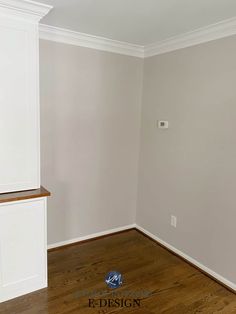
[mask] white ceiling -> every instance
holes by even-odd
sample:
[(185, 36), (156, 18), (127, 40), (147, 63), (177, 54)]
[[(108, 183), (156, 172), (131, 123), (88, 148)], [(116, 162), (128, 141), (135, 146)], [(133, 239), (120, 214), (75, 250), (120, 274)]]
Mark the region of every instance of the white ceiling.
[(37, 0), (40, 2), (52, 5), (54, 8), (42, 21), (42, 23), (92, 35), (99, 36), (115, 40), (141, 45), (148, 45), (175, 36), (231, 18), (236, 16), (236, 0)]

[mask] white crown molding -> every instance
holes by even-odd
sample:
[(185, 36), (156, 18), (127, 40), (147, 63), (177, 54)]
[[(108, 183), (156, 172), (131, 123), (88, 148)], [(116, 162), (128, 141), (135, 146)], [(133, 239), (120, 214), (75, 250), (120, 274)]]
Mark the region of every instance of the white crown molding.
[(162, 54), (184, 48), (215, 40), (218, 39), (234, 35), (236, 34), (236, 18), (230, 18), (232, 19), (225, 20), (215, 24), (212, 24), (206, 27), (202, 28), (174, 37), (168, 39), (157, 43), (145, 46), (144, 51), (144, 57), (149, 57)]
[(177, 36), (168, 39), (157, 43), (145, 46), (137, 45), (132, 44), (86, 34), (51, 26), (40, 24), (40, 38), (53, 41), (85, 47), (132, 56), (144, 58), (166, 53), (188, 47), (196, 45), (236, 34), (236, 18), (232, 18), (200, 29)]
[(7, 15), (13, 15), (17, 17), (22, 17), (25, 19), (29, 18), (30, 19), (34, 21), (38, 21), (46, 15), (52, 8), (52, 6), (28, 0), (0, 0), (0, 14)]
[(144, 58), (144, 47), (137, 45), (118, 41), (96, 36), (91, 35), (60, 28), (42, 24), (40, 24), (40, 38), (42, 39), (74, 45), (84, 47), (105, 51), (112, 52), (125, 55)]
[(144, 46), (113, 40), (105, 38), (77, 32), (66, 29), (40, 24), (40, 38), (73, 45), (84, 47), (121, 54), (143, 58), (151, 57), (173, 51), (204, 43), (226, 37), (231, 36), (236, 34), (236, 17), (231, 19), (225, 20), (215, 24), (210, 25), (206, 27), (161, 41), (150, 45)]

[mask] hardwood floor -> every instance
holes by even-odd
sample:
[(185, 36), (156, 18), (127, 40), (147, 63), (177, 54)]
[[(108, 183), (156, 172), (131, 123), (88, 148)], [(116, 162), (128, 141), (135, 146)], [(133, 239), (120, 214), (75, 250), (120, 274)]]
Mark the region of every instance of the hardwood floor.
[[(236, 313), (236, 295), (232, 293), (177, 257), (136, 231), (134, 230), (105, 238), (68, 247), (55, 251), (49, 252), (49, 288), (0, 304), (0, 314), (7, 314), (78, 314), (109, 314), (113, 313), (146, 314), (161, 313), (182, 314), (205, 313)], [(104, 281), (104, 276), (111, 270), (119, 270), (123, 276), (123, 285), (114, 292), (120, 294), (120, 298), (128, 293), (138, 293), (143, 296), (140, 307), (120, 308), (97, 307), (89, 308), (89, 298), (100, 299), (111, 299), (113, 290), (109, 290)], [(81, 296), (82, 293), (104, 292), (105, 296)]]

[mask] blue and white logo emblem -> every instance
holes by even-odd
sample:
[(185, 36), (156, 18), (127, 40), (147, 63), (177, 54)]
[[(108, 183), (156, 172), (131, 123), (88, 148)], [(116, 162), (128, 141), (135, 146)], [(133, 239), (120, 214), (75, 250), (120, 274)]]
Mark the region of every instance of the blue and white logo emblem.
[(119, 288), (122, 284), (122, 277), (121, 273), (120, 273), (116, 271), (113, 271), (109, 272), (106, 276), (105, 281), (109, 288), (114, 289)]

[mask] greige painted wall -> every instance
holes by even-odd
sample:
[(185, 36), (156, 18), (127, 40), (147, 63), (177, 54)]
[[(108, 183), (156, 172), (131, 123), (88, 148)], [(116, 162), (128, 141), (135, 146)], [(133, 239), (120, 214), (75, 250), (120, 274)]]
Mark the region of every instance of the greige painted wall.
[[(236, 251), (235, 247), (236, 231), (236, 124), (236, 37), (230, 37), (205, 44), (146, 59), (144, 67), (144, 83), (140, 164), (137, 223), (152, 233), (200, 262), (211, 269), (236, 283)], [(159, 119), (169, 120), (170, 128), (166, 130), (158, 130), (155, 122)], [(176, 229), (170, 226), (170, 214), (176, 215), (178, 220)]]
[[(236, 37), (232, 37), (146, 59), (144, 63), (144, 74), (141, 59), (46, 41), (40, 41), (41, 110), (42, 184), (52, 191), (52, 196), (49, 200), (48, 213), (48, 231), (49, 243), (63, 241), (130, 224), (135, 222), (147, 230), (236, 284), (235, 252), (236, 188), (236, 150), (235, 145), (236, 87)], [(159, 119), (169, 120), (170, 128), (166, 130), (158, 130), (155, 123)], [(142, 91), (143, 95), (141, 146), (139, 156), (139, 139)], [(178, 220), (176, 229), (170, 226), (170, 215), (176, 215)], [(138, 198), (136, 191), (139, 180)]]
[(42, 184), (52, 192), (48, 207), (48, 240), (49, 244), (92, 234), (98, 232), (134, 223), (136, 210), (139, 140), (140, 127), (142, 70), (143, 63), (141, 59), (58, 43), (41, 40), (40, 44), (41, 104), (41, 150)]

